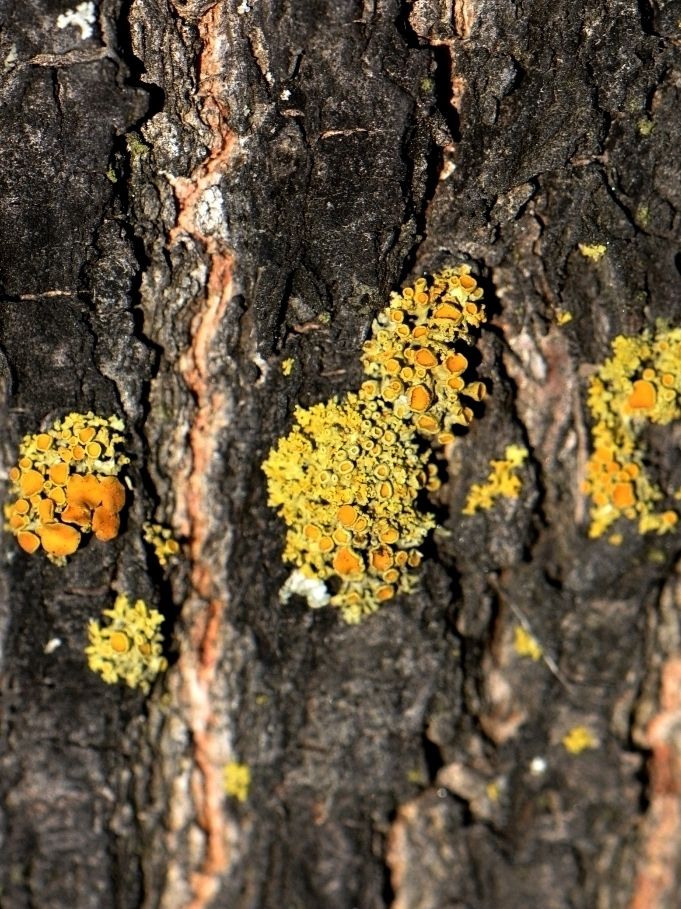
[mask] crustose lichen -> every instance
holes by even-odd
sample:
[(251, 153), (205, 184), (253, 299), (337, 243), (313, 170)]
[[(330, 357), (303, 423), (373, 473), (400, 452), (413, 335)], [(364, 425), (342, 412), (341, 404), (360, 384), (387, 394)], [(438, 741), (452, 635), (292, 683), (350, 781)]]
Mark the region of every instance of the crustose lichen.
[[(479, 302), (482, 292), (466, 265), (440, 272), (429, 281), (422, 277), (400, 294), (393, 292), (390, 303), (378, 316), (361, 354), (366, 378), (358, 392), (307, 408), (296, 408), (294, 428), (270, 452), (262, 467), (268, 479), (269, 502), (288, 525), (283, 559), (295, 566), (294, 576), (309, 580), (308, 588), (333, 581), (329, 602), (340, 609), (345, 620), (354, 623), (397, 594), (413, 589), (421, 557), (419, 547), (435, 523), (434, 517), (417, 506), (419, 492), (438, 489), (437, 471), (419, 437), (441, 444), (454, 441), (453, 427), (467, 427), (473, 418), (472, 404), (486, 396), (484, 383), (466, 378), (470, 370), (466, 352), (476, 328), (486, 318)], [(323, 605), (327, 600), (316, 591), (313, 605)], [(285, 588), (287, 594), (306, 585), (298, 582)]]

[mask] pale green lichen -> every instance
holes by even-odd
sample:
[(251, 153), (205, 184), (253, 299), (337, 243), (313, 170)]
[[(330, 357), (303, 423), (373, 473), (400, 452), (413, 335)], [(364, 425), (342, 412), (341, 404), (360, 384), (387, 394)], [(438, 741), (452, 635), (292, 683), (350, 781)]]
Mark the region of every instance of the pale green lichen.
[(587, 465), (583, 489), (591, 498), (589, 536), (601, 537), (619, 517), (637, 521), (639, 533), (665, 533), (675, 528), (679, 516), (672, 510), (657, 510), (664, 493), (649, 477), (643, 434), (648, 423), (666, 425), (681, 416), (681, 329), (660, 323), (655, 331), (646, 330), (639, 335), (616, 337), (612, 345), (613, 353), (591, 379), (587, 400), (594, 422), (591, 431), (593, 451)]
[(100, 675), (106, 684), (114, 684), (120, 681), (132, 688), (139, 688), (146, 693), (157, 675), (167, 668), (167, 661), (162, 652), (163, 639), (159, 629), (163, 621), (163, 615), (140, 600), (133, 603), (124, 595), (119, 595), (111, 609), (104, 609), (102, 615), (110, 620), (103, 625), (93, 619), (88, 626), (89, 645), (85, 650), (89, 668)]
[[(478, 301), (482, 293), (466, 265), (438, 273), (428, 282), (424, 277), (391, 298), (390, 305), (379, 314), (363, 350), (362, 360), (367, 378), (359, 392), (295, 411), (295, 426), (270, 452), (262, 467), (268, 479), (269, 504), (276, 509), (288, 527), (283, 558), (310, 582), (334, 582), (336, 589), (329, 593), (330, 603), (340, 609), (346, 622), (356, 622), (398, 593), (413, 590), (421, 557), (419, 547), (435, 524), (435, 518), (416, 504), (420, 493), (440, 487), (436, 469), (418, 436), (443, 444), (454, 441), (453, 426), (467, 427), (473, 417), (472, 404), (485, 396), (485, 385), (465, 378), (470, 366), (462, 350), (472, 342), (472, 332), (485, 318)], [(317, 584), (309, 586), (316, 606), (324, 603)]]

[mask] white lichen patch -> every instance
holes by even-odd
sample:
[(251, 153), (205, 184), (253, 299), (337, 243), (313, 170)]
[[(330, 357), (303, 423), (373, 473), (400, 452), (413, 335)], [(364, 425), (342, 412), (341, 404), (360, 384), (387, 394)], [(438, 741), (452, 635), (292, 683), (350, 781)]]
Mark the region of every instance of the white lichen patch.
[(204, 236), (215, 234), (225, 234), (225, 221), (222, 195), (218, 186), (213, 185), (206, 188), (197, 204), (195, 218), (196, 226)]
[(279, 592), (279, 599), (285, 605), (293, 595), (298, 595), (305, 599), (309, 608), (320, 608), (326, 606), (330, 601), (330, 595), (325, 583), (317, 578), (307, 577), (301, 570), (296, 569), (290, 575)]
[(96, 20), (96, 12), (94, 2), (82, 2), (74, 9), (70, 9), (58, 16), (56, 24), (58, 29), (63, 29), (70, 26), (80, 29), (81, 35), (81, 40), (86, 40), (93, 36), (93, 26)]

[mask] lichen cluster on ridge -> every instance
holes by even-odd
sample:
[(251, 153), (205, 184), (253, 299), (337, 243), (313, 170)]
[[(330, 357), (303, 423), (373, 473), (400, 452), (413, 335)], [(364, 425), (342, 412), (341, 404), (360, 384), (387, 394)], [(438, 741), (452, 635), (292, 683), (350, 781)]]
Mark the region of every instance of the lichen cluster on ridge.
[(646, 465), (646, 453), (642, 435), (647, 423), (665, 425), (681, 417), (681, 328), (672, 328), (660, 322), (655, 331), (648, 329), (635, 336), (617, 336), (612, 343), (612, 356), (605, 361), (591, 379), (588, 394), (588, 404), (595, 422), (591, 430), (593, 452), (588, 461), (583, 489), (592, 499), (589, 535), (593, 538), (600, 537), (621, 517), (637, 522), (639, 533), (666, 533), (676, 527), (678, 514), (671, 510), (657, 510), (657, 505), (664, 497), (663, 491), (651, 480)]
[(129, 460), (121, 450), (123, 422), (117, 417), (102, 418), (89, 412), (85, 414), (71, 413), (43, 432), (25, 436), (20, 446), (18, 463), (9, 471), (10, 491), (14, 499), (5, 506), (6, 526), (15, 536), (20, 547), (30, 554), (42, 548), (50, 560), (57, 564), (64, 564), (66, 558), (77, 550), (85, 533), (92, 532), (100, 541), (109, 541), (117, 536), (120, 522), (119, 514), (125, 503), (125, 488), (116, 477)]
[[(484, 383), (465, 379), (470, 363), (459, 347), (471, 344), (473, 331), (486, 317), (478, 302), (483, 294), (466, 265), (444, 270), (428, 281), (422, 277), (400, 294), (392, 293), (390, 304), (377, 317), (363, 349), (362, 361), (367, 378), (358, 392), (295, 411), (295, 426), (270, 452), (262, 467), (268, 479), (269, 500), (288, 526), (283, 560), (295, 565), (302, 583), (287, 586), (287, 592), (305, 591), (311, 606), (329, 602), (340, 609), (346, 622), (355, 623), (400, 592), (413, 590), (422, 556), (418, 548), (435, 524), (433, 515), (420, 509), (416, 501), (421, 491), (438, 489), (437, 471), (418, 436), (443, 445), (454, 440), (453, 427), (469, 425), (474, 415), (470, 404), (485, 397)], [(334, 593), (318, 592), (333, 578), (338, 586)]]

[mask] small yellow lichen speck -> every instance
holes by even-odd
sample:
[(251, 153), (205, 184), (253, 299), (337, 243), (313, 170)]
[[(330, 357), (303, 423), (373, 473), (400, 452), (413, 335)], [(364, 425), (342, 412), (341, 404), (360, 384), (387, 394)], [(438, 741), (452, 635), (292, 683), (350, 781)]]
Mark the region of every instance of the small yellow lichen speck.
[(291, 375), (295, 362), (294, 358), (287, 358), (281, 362), (281, 367), (283, 375), (287, 377)]
[(563, 747), (571, 754), (577, 755), (586, 750), (597, 748), (599, 744), (598, 740), (588, 728), (582, 725), (577, 725), (568, 731), (562, 740)]
[(514, 648), (517, 654), (522, 657), (527, 657), (534, 661), (540, 660), (543, 654), (543, 649), (537, 640), (522, 626), (518, 625), (515, 629), (514, 638)]
[(492, 780), (486, 784), (485, 789), (486, 795), (490, 802), (496, 803), (500, 799), (502, 788), (499, 780)]
[(464, 507), (461, 512), (466, 515), (472, 515), (481, 509), (485, 510), (492, 508), (498, 498), (517, 498), (522, 488), (522, 480), (515, 472), (521, 467), (528, 455), (527, 449), (517, 445), (508, 445), (505, 451), (504, 459), (491, 461), (489, 474), (486, 482), (482, 484), (474, 484), (471, 488)]
[(5, 505), (6, 528), (14, 534), (20, 547), (26, 552), (33, 553), (41, 548), (53, 563), (63, 565), (67, 557), (75, 552), (82, 541), (82, 535), (91, 532), (102, 542), (117, 537), (120, 523), (119, 514), (125, 503), (125, 488), (116, 477), (129, 460), (119, 449), (124, 440), (122, 420), (115, 417), (104, 418), (89, 413), (70, 413), (43, 432), (25, 436), (20, 447), (18, 462), (9, 472), (10, 488), (14, 499)]
[(226, 794), (231, 796), (241, 802), (245, 802), (249, 794), (251, 782), (251, 771), (247, 764), (235, 762), (228, 762), (223, 769), (223, 784)]
[(670, 510), (657, 511), (657, 505), (663, 497), (663, 491), (649, 478), (642, 435), (648, 423), (665, 425), (681, 417), (681, 329), (660, 324), (655, 332), (648, 330), (636, 336), (617, 336), (612, 345), (613, 355), (605, 361), (591, 380), (588, 393), (588, 403), (594, 422), (591, 431), (593, 452), (588, 461), (583, 489), (591, 498), (589, 535), (593, 538), (600, 537), (621, 517), (637, 522), (639, 533), (666, 533), (674, 529), (678, 521), (677, 512)]
[[(483, 399), (487, 390), (482, 382), (466, 379), (470, 362), (463, 352), (472, 341), (472, 332), (486, 318), (479, 302), (482, 292), (467, 266), (451, 268), (392, 295), (390, 305), (377, 316), (361, 356), (366, 378), (358, 392), (307, 408), (296, 408), (294, 429), (271, 450), (262, 467), (268, 479), (269, 502), (288, 526), (283, 560), (295, 565), (296, 581), (285, 596), (302, 589), (299, 575), (323, 584), (333, 579), (335, 589), (328, 601), (340, 609), (346, 621), (354, 624), (399, 593), (413, 589), (421, 556), (418, 548), (435, 524), (434, 516), (419, 509), (417, 499), (422, 490), (434, 491), (440, 486), (436, 469), (418, 436), (441, 445), (454, 441), (453, 426), (467, 427), (473, 418), (472, 404)], [(323, 606), (327, 599), (314, 583), (310, 585), (309, 605)]]
[(556, 313), (556, 322), (559, 326), (563, 326), (569, 323), (573, 320), (573, 315), (570, 311), (558, 310)]
[(607, 250), (606, 246), (602, 244), (596, 244), (592, 245), (579, 243), (578, 246), (580, 253), (585, 257), (597, 262), (604, 256)]
[(162, 636), (159, 630), (164, 618), (156, 609), (150, 609), (141, 599), (131, 604), (127, 596), (119, 595), (111, 609), (105, 609), (102, 614), (110, 620), (104, 627), (97, 621), (91, 621), (88, 626), (89, 646), (85, 649), (89, 668), (100, 675), (106, 683), (113, 684), (120, 680), (132, 688), (138, 687), (146, 693), (157, 674), (167, 669), (167, 661), (162, 654)]
[(180, 544), (173, 538), (171, 529), (157, 523), (146, 522), (143, 526), (143, 537), (146, 542), (153, 546), (155, 555), (161, 565), (164, 566), (177, 557), (180, 551)]

